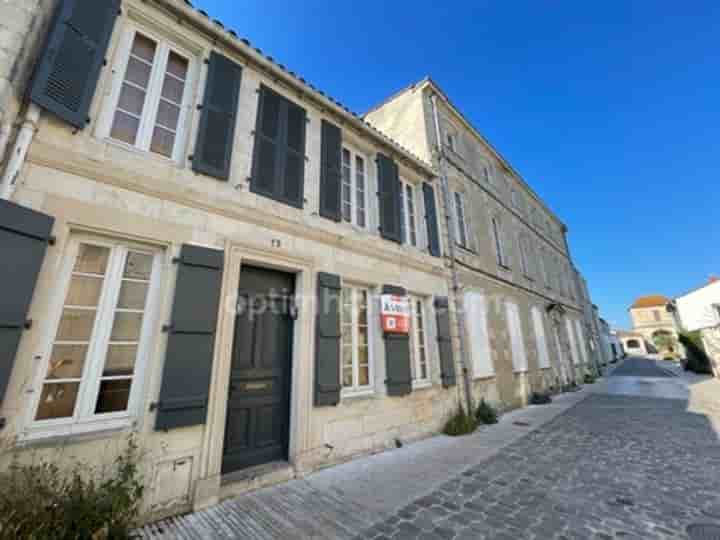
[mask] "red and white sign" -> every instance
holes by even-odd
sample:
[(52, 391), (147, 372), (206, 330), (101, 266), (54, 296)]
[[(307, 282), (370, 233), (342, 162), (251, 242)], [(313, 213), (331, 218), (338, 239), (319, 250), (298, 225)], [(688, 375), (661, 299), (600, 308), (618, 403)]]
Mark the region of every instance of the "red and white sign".
[(381, 296), (381, 320), (383, 333), (405, 334), (409, 333), (410, 315), (410, 304), (407, 296), (400, 296), (385, 294)]

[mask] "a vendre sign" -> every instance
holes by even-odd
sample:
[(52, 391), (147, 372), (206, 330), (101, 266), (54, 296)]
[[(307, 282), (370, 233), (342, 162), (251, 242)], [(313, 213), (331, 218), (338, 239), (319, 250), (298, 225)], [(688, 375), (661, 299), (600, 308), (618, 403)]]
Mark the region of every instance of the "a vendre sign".
[(410, 307), (408, 296), (400, 296), (388, 294), (383, 294), (381, 297), (381, 318), (382, 328), (384, 333), (405, 334), (409, 333)]

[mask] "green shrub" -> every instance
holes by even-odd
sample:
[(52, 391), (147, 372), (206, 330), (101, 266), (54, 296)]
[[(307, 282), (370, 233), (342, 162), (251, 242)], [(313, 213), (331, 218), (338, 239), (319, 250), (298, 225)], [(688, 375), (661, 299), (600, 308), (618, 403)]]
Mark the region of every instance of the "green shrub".
[(447, 421), (443, 429), (443, 434), (450, 436), (459, 436), (472, 433), (477, 427), (477, 422), (473, 416), (465, 412), (464, 408), (460, 405), (458, 408)]
[(593, 384), (596, 382), (596, 378), (594, 374), (587, 372), (584, 376), (584, 383), (587, 384)]
[(498, 410), (484, 400), (486, 399), (482, 399), (479, 404), (477, 408), (475, 416), (479, 424), (496, 424), (498, 421)]
[(548, 404), (552, 402), (551, 396), (549, 392), (533, 392), (530, 397), (530, 403), (534, 405), (539, 405)]
[(693, 332), (684, 332), (679, 335), (679, 341), (685, 347), (687, 360), (685, 365), (685, 369), (700, 374), (712, 374), (712, 370), (710, 360), (705, 351), (701, 336), (699, 331)]
[(62, 470), (54, 463), (46, 460), (36, 464), (24, 465), (14, 461), (6, 472), (0, 474), (0, 539), (7, 540), (18, 538), (33, 540), (95, 540), (106, 539), (119, 540), (133, 538), (132, 531), (138, 516), (143, 490), (138, 471), (138, 448), (134, 440), (130, 439), (126, 451), (119, 456), (105, 474), (78, 462), (71, 470)]

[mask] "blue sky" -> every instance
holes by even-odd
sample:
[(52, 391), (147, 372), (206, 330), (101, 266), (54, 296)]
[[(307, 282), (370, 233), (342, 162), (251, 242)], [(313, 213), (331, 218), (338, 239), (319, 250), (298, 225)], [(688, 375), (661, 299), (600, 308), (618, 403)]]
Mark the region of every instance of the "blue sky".
[(363, 112), (392, 93), (429, 74), (568, 226), (574, 259), (589, 281), (593, 298), (607, 319), (620, 327), (628, 325), (627, 308), (636, 295), (659, 293), (674, 296), (703, 283), (711, 273), (720, 273), (720, 48), (720, 5), (717, 1), (613, 0), (600, 3), (569, 1), (380, 1), (195, 0), (195, 4), (356, 112)]

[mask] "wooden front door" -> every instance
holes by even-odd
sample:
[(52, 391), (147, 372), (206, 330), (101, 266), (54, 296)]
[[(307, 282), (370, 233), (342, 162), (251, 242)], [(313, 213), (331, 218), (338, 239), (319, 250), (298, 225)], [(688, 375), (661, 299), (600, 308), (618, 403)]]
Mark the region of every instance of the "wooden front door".
[(293, 331), (292, 310), (295, 275), (248, 266), (243, 266), (241, 270), (238, 306), (235, 329), (222, 469), (223, 474), (273, 461), (288, 459), (290, 396)]

